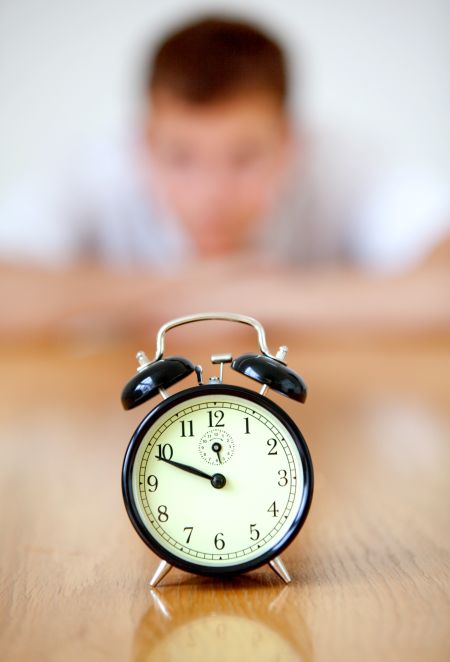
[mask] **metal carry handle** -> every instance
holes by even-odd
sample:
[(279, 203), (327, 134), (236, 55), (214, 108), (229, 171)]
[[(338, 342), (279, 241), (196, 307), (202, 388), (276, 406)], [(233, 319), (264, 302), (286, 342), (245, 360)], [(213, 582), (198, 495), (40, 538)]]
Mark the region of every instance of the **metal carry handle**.
[(236, 322), (248, 325), (254, 328), (257, 334), (261, 353), (270, 358), (279, 360), (277, 356), (270, 354), (266, 341), (265, 332), (263, 327), (259, 321), (251, 317), (239, 314), (219, 312), (202, 313), (180, 317), (172, 320), (164, 324), (159, 330), (156, 337), (156, 352), (154, 358), (151, 362), (157, 361), (162, 358), (164, 351), (164, 342), (166, 333), (171, 329), (185, 324), (202, 321), (215, 320)]

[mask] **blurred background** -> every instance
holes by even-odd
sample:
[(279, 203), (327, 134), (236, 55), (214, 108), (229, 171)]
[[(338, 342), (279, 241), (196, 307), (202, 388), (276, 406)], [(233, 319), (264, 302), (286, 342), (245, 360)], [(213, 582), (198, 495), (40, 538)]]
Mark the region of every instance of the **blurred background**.
[[(273, 322), (315, 330), (393, 328), (403, 332), (428, 326), (449, 328), (450, 312), (446, 292), (450, 276), (449, 228), (450, 224), (450, 97), (448, 81), (450, 7), (444, 0), (387, 2), (273, 1), (238, 3), (129, 0), (93, 0), (89, 3), (49, 0), (33, 3), (4, 0), (0, 8), (0, 88), (2, 92), (0, 140), (0, 291), (12, 311), (8, 322), (0, 325), (0, 333), (44, 332), (66, 326), (73, 329), (118, 328), (124, 319), (131, 320), (124, 332), (200, 309), (236, 309)], [(287, 56), (289, 80), (288, 108), (301, 132), (299, 163), (310, 172), (295, 171), (282, 214), (270, 201), (278, 174), (267, 174), (277, 158), (280, 140), (266, 159), (249, 155), (257, 164), (249, 179), (232, 180), (240, 166), (205, 186), (214, 161), (205, 157), (198, 189), (173, 175), (179, 163), (153, 143), (145, 143), (143, 127), (153, 122), (152, 133), (164, 136), (166, 120), (176, 105), (157, 113), (143, 92), (150, 53), (164, 36), (188, 22), (208, 14), (252, 21), (279, 41)], [(71, 268), (78, 259), (101, 272), (78, 270), (57, 281), (47, 267)], [(152, 171), (139, 161), (153, 158), (156, 185), (145, 201), (140, 180)], [(249, 263), (262, 247), (273, 251), (279, 265), (269, 275), (266, 260)], [(211, 135), (201, 145), (195, 134), (195, 103), (190, 135), (194, 150), (208, 152)], [(139, 158), (129, 148), (138, 128), (142, 131)], [(155, 302), (150, 312), (132, 298)], [(227, 142), (214, 148), (221, 159), (227, 150)], [(147, 279), (138, 279), (132, 269), (146, 269)], [(125, 265), (129, 278), (113, 276)], [(369, 272), (374, 268), (382, 280), (373, 281)], [(219, 288), (207, 291), (206, 282), (216, 282)], [(39, 274), (22, 269), (38, 265)], [(289, 307), (296, 297), (294, 321)], [(254, 103), (254, 118), (263, 117)]]
[(0, 82), (2, 94), (0, 133), (0, 197), (4, 198), (14, 185), (52, 156), (66, 152), (81, 140), (88, 141), (127, 125), (134, 114), (143, 62), (150, 42), (168, 28), (197, 12), (225, 10), (249, 19), (255, 17), (282, 38), (290, 50), (294, 80), (303, 80), (297, 91), (303, 114), (317, 125), (349, 134), (383, 150), (392, 162), (403, 164), (411, 161), (435, 170), (450, 179), (450, 101), (448, 81), (450, 5), (445, 0), (360, 2), (356, 0), (247, 1), (243, 12), (241, 3), (231, 0), (225, 3), (172, 0), (147, 2), (143, 0), (92, 0), (88, 3), (48, 0), (32, 3), (25, 0), (3, 0), (0, 7)]

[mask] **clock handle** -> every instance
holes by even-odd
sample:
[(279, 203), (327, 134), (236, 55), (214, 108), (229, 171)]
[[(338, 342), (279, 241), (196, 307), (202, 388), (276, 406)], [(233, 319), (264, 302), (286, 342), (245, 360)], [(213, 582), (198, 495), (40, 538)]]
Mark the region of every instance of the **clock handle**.
[(203, 321), (215, 320), (235, 322), (245, 324), (253, 327), (257, 333), (260, 350), (262, 354), (270, 358), (280, 361), (277, 355), (272, 355), (269, 350), (266, 342), (265, 331), (263, 327), (259, 321), (251, 317), (239, 314), (222, 312), (214, 312), (210, 313), (202, 313), (180, 317), (172, 320), (164, 324), (159, 330), (156, 337), (156, 352), (154, 357), (152, 363), (161, 359), (164, 352), (164, 343), (166, 333), (171, 329), (185, 324)]

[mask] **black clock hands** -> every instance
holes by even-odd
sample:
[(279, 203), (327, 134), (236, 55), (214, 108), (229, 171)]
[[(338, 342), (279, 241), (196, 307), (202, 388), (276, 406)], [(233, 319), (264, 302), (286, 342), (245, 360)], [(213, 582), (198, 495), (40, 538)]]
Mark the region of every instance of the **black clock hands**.
[(221, 464), (220, 453), (220, 452), (222, 449), (222, 447), (220, 443), (218, 442), (214, 442), (212, 445), (212, 449), (217, 455), (219, 463)]
[(189, 465), (184, 464), (173, 460), (167, 459), (163, 457), (159, 457), (158, 459), (183, 470), (198, 476), (211, 480), (212, 476), (209, 475), (201, 470), (198, 469)]
[(220, 489), (224, 487), (226, 483), (226, 479), (223, 475), (218, 473), (211, 475), (206, 473), (201, 470), (186, 464), (167, 459), (163, 457), (159, 457), (158, 459), (176, 467), (180, 469), (195, 475), (205, 478), (210, 481), (213, 487)]

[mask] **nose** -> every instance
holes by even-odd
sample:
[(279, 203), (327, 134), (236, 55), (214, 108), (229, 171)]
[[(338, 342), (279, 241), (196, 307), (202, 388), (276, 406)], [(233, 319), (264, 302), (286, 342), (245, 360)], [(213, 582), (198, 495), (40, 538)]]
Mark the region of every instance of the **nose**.
[(233, 177), (229, 168), (222, 164), (205, 164), (198, 174), (196, 187), (197, 191), (198, 199), (203, 201), (204, 206), (215, 206), (223, 209), (228, 207), (233, 200), (233, 193), (235, 193), (235, 187)]

